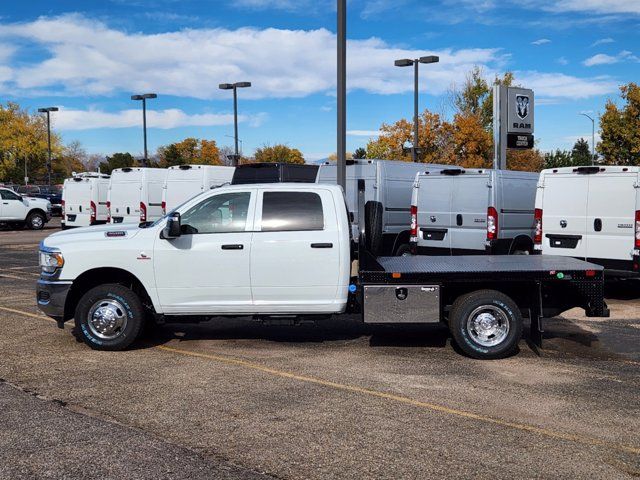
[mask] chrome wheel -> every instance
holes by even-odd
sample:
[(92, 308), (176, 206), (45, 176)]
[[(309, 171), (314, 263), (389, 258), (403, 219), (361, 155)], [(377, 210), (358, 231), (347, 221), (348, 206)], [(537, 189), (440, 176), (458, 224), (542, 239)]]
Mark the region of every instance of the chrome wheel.
[(41, 229), (44, 223), (43, 218), (39, 215), (34, 215), (31, 219), (31, 226), (35, 229)]
[(467, 320), (467, 330), (471, 338), (477, 343), (485, 347), (492, 347), (498, 345), (504, 341), (509, 333), (509, 321), (506, 313), (496, 306), (490, 305), (483, 305), (473, 310)]
[(95, 303), (89, 311), (87, 320), (88, 326), (92, 334), (101, 339), (108, 340), (112, 340), (120, 336), (127, 326), (128, 317), (124, 306), (119, 302), (113, 299), (104, 299)]

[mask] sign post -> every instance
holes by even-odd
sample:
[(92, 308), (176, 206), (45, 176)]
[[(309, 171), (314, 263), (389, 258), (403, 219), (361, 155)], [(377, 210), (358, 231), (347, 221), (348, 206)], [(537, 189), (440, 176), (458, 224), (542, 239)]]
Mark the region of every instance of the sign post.
[(514, 149), (531, 149), (534, 145), (534, 92), (530, 89), (508, 87), (501, 85), (495, 85), (493, 90), (494, 148), (494, 169), (507, 169), (507, 148)]

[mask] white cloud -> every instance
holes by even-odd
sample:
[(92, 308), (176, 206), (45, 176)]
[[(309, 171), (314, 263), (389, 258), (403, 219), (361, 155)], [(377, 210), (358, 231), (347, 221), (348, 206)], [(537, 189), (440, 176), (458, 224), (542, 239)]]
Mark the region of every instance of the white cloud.
[[(110, 128), (126, 128), (139, 126), (141, 121), (141, 109), (130, 109), (113, 112), (107, 112), (100, 110), (78, 110), (61, 108), (53, 118), (56, 128), (63, 130), (80, 130)], [(168, 129), (189, 126), (211, 126), (228, 125), (233, 123), (233, 115), (208, 113), (200, 114), (188, 114), (179, 109), (168, 109), (164, 110), (147, 110), (147, 125), (151, 128)], [(241, 122), (247, 121), (254, 126), (262, 121), (260, 115), (255, 117), (239, 116)]]
[(536, 45), (537, 46), (546, 44), (551, 43), (551, 40), (546, 38), (542, 38), (535, 41), (531, 42), (532, 45)]
[(609, 37), (605, 38), (603, 38), (598, 40), (591, 44), (591, 47), (593, 47), (605, 44), (613, 43), (616, 41), (615, 40)]
[[(111, 28), (103, 23), (75, 14), (56, 17), (43, 17), (27, 23), (0, 24), (0, 41), (2, 45), (25, 45), (49, 52), (45, 59), (31, 60), (24, 56), (19, 63), (6, 62), (0, 73), (0, 93), (26, 96), (43, 95), (92, 96), (111, 95), (152, 90), (158, 94), (205, 99), (229, 99), (229, 93), (219, 91), (218, 82), (250, 80), (254, 86), (241, 92), (241, 98), (300, 98), (313, 94), (335, 94), (335, 35), (326, 29), (296, 30), (241, 28), (236, 30), (216, 29), (190, 29), (156, 34), (128, 33)], [(375, 94), (398, 94), (412, 91), (411, 71), (393, 66), (394, 59), (432, 54), (440, 55), (440, 62), (421, 70), (423, 88), (434, 95), (444, 94), (478, 64), (489, 78), (501, 72), (509, 58), (508, 54), (493, 48), (442, 49), (437, 51), (415, 50), (393, 46), (373, 36), (367, 39), (348, 41), (348, 88)], [(612, 80), (603, 78), (583, 79), (555, 73), (526, 72), (523, 83), (530, 77), (550, 96), (583, 97), (614, 91)]]
[(377, 130), (347, 130), (347, 135), (352, 136), (372, 137), (376, 137), (384, 134), (381, 131)]
[(618, 63), (624, 61), (631, 61), (636, 62), (640, 61), (640, 59), (631, 52), (626, 50), (619, 52), (616, 56), (612, 56), (607, 54), (597, 54), (592, 56), (588, 58), (582, 62), (585, 66), (589, 67), (601, 65), (613, 64)]
[(561, 65), (566, 65), (570, 62), (563, 56), (556, 59), (556, 62)]
[(640, 2), (636, 0), (548, 0), (536, 3), (551, 11), (560, 12), (579, 12), (607, 14), (640, 14)]
[(520, 72), (515, 72), (518, 82), (525, 86), (534, 90), (537, 96), (551, 98), (560, 98), (581, 99), (599, 95), (604, 95), (617, 91), (618, 83), (609, 77), (604, 76), (584, 79), (573, 76), (560, 73)]
[[(49, 55), (45, 60), (21, 63), (13, 68), (14, 84), (11, 93), (27, 95), (34, 90), (47, 90), (70, 95), (110, 95), (115, 93), (149, 90), (164, 94), (208, 99), (228, 97), (228, 93), (219, 91), (217, 84), (222, 81), (252, 81), (253, 87), (242, 92), (243, 98), (264, 98), (303, 97), (310, 94), (331, 92), (335, 86), (335, 35), (326, 29), (296, 30), (241, 28), (237, 30), (215, 29), (191, 29), (157, 34), (125, 33), (79, 15), (67, 15), (53, 18), (44, 17), (32, 22), (0, 25), (0, 39), (26, 41), (46, 50)], [(415, 57), (429, 53), (440, 54), (441, 63), (424, 70), (423, 77), (431, 93), (444, 93), (453, 81), (461, 78), (477, 63), (489, 73), (495, 72), (505, 58), (498, 49), (447, 49), (429, 52), (394, 47), (377, 38), (349, 41), (349, 88), (384, 94), (410, 91), (412, 87), (407, 71), (392, 66), (396, 58)]]

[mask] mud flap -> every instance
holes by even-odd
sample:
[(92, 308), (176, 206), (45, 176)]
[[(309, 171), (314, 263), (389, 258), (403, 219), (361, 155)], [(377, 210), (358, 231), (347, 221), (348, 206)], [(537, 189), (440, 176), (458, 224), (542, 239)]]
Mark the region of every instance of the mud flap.
[(536, 287), (533, 292), (532, 306), (529, 311), (530, 323), (530, 329), (529, 342), (536, 354), (540, 355), (539, 349), (543, 348), (542, 347), (544, 328), (543, 329), (542, 304), (542, 287), (540, 282), (536, 282)]

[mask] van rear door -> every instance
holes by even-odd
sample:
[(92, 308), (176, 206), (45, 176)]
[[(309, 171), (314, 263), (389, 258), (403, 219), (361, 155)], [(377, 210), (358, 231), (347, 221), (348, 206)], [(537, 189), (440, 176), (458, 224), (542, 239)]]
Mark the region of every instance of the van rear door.
[(586, 231), (587, 235), (586, 248), (586, 257), (608, 268), (615, 269), (632, 270), (634, 239), (634, 223), (635, 219), (637, 183), (638, 178), (636, 173), (626, 172), (609, 172), (605, 171), (589, 176), (589, 187), (587, 209)]
[(418, 215), (418, 247), (426, 250), (426, 254), (434, 254), (449, 255), (451, 244), (450, 239), (451, 217), (451, 198), (453, 182), (453, 176), (438, 174), (419, 176), (418, 203), (417, 207)]
[(574, 173), (549, 173), (544, 176), (542, 192), (543, 196), (543, 252), (546, 254), (568, 256), (585, 259), (587, 254), (586, 242), (587, 226), (587, 202), (589, 187), (589, 175)]
[(478, 253), (485, 253), (487, 208), (489, 204), (489, 188), (490, 178), (488, 172), (474, 173), (468, 172), (453, 176), (450, 226), (450, 234), (451, 250), (453, 254)]

